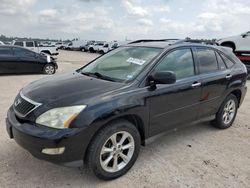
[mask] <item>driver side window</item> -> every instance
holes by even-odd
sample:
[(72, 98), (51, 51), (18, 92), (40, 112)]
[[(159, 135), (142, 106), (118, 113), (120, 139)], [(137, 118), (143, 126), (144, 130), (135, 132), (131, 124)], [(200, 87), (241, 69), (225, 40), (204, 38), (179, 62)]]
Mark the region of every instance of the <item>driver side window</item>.
[(188, 77), (195, 75), (194, 65), (193, 56), (191, 50), (192, 49), (179, 49), (172, 52), (163, 58), (160, 62), (155, 69), (156, 72), (161, 71), (172, 71), (176, 74), (176, 78), (179, 79), (185, 78)]

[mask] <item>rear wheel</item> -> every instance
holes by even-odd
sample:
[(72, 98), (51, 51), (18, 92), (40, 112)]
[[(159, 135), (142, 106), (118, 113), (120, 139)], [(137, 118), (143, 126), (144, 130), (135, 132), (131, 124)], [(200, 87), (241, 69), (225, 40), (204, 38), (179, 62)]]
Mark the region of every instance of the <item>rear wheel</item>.
[(137, 129), (134, 125), (127, 121), (123, 120), (119, 120), (112, 123), (99, 131), (90, 145), (87, 156), (87, 163), (92, 172), (98, 177), (102, 179), (107, 180), (117, 178), (123, 175), (132, 167), (136, 160), (138, 156), (140, 148), (140, 135)]
[(216, 119), (212, 122), (214, 126), (221, 129), (225, 129), (231, 127), (233, 123), (237, 113), (238, 105), (238, 100), (235, 95), (231, 94), (230, 94), (224, 101), (221, 106), (216, 116)]
[(55, 66), (51, 64), (46, 64), (48, 65), (45, 65), (43, 70), (44, 74), (48, 74), (49, 75), (54, 74), (56, 71)]

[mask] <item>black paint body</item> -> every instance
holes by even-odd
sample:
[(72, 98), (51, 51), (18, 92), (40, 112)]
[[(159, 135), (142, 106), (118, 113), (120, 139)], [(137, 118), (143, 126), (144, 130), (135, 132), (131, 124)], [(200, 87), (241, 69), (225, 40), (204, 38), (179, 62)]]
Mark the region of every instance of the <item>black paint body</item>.
[[(9, 74), (18, 73), (16, 74), (25, 73), (42, 73), (44, 70), (45, 65), (50, 64), (54, 65), (57, 70), (58, 66), (55, 60), (51, 57), (50, 58), (50, 62), (48, 62), (47, 57), (46, 55), (37, 53), (21, 47), (15, 46), (0, 46), (1, 49), (5, 48), (7, 50), (11, 53), (5, 54), (0, 52), (0, 74)], [(17, 54), (15, 53), (16, 49), (22, 50), (25, 52), (23, 53)]]
[[(20, 145), (28, 150), (36, 157), (58, 163), (69, 163), (75, 161), (83, 161), (89, 144), (96, 132), (106, 124), (111, 121), (118, 118), (124, 118), (134, 123), (139, 129), (143, 143), (147, 139), (164, 131), (172, 130), (191, 123), (198, 122), (207, 118), (213, 119), (220, 106), (225, 98), (232, 92), (239, 94), (238, 98), (241, 105), (247, 89), (246, 86), (247, 74), (245, 66), (239, 61), (231, 58), (231, 54), (221, 48), (192, 44), (164, 46), (164, 43), (144, 43), (142, 44), (133, 44), (133, 46), (141, 46), (162, 48), (162, 53), (157, 56), (140, 74), (132, 83), (125, 83), (113, 82), (90, 77), (83, 75), (77, 71), (75, 72), (44, 79), (34, 82), (21, 90), (26, 97), (43, 104), (43, 105), (35, 110), (26, 117), (22, 119), (16, 116), (13, 110), (13, 106), (9, 109), (6, 121), (10, 136), (14, 138)], [(157, 84), (155, 88), (150, 87), (147, 79), (153, 72), (155, 66), (161, 58), (173, 50), (181, 48), (191, 48), (194, 56), (196, 75), (191, 77), (179, 80), (173, 84)], [(69, 129), (57, 130), (34, 124), (36, 118), (44, 112), (52, 108), (66, 106), (79, 105), (84, 103), (88, 107), (76, 117), (71, 124)], [(197, 45), (199, 47), (211, 48), (225, 54), (236, 63), (232, 68), (224, 70), (220, 70), (204, 75), (199, 73), (199, 63), (195, 54)], [(66, 147), (65, 152), (61, 155), (46, 155), (41, 153), (42, 148), (47, 148), (62, 147)], [(191, 85), (197, 82), (201, 82), (201, 87), (192, 87)], [(225, 79), (228, 74), (233, 76), (229, 79)]]

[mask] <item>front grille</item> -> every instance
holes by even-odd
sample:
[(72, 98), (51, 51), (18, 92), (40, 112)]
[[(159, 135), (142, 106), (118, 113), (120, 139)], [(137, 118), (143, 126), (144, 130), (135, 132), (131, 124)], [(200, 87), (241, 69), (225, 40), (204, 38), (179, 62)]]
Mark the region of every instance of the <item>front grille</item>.
[(34, 110), (41, 105), (41, 104), (31, 100), (26, 97), (21, 93), (20, 94), (16, 99), (13, 106), (14, 106), (14, 110), (17, 116), (21, 117), (25, 117), (26, 116)]

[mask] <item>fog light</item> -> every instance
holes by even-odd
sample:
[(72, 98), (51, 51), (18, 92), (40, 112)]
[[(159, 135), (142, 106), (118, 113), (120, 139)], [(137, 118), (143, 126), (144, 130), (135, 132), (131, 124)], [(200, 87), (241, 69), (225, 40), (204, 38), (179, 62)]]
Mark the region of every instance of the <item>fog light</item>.
[(59, 148), (44, 148), (42, 151), (42, 153), (50, 155), (58, 155), (62, 154), (65, 150), (65, 147), (61, 147)]

